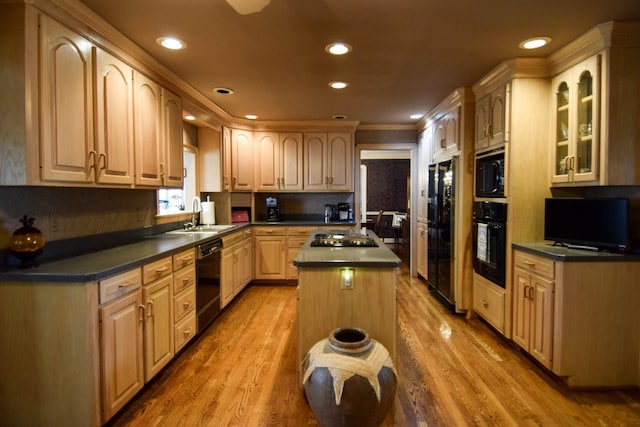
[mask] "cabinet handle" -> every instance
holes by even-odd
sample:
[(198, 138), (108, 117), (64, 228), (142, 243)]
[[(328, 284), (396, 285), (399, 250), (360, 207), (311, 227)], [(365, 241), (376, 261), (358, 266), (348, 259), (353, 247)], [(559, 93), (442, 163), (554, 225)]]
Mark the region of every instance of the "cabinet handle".
[(233, 186), (235, 186), (237, 182), (237, 178), (235, 176), (232, 178)]
[(159, 165), (160, 173), (160, 177), (163, 178), (164, 178), (164, 163), (160, 163)]
[(283, 188), (285, 184), (283, 176), (281, 179), (280, 177), (280, 183), (282, 186)]
[(488, 124), (487, 127), (487, 136), (491, 138), (492, 136), (493, 138), (493, 128), (492, 124)]
[(101, 170), (103, 170), (107, 169), (107, 158), (105, 153), (101, 153), (98, 158), (98, 165)]
[(125, 288), (131, 286), (134, 282), (132, 280), (128, 280), (130, 281), (124, 282), (118, 285), (118, 288)]
[(148, 301), (147, 304), (148, 314), (147, 312), (147, 317), (153, 317), (153, 301)]
[(187, 328), (189, 329), (184, 330), (183, 335), (184, 333), (184, 337), (187, 337), (191, 335), (192, 333), (192, 328)]
[(156, 275), (160, 275), (166, 271), (167, 271), (168, 267), (164, 266), (166, 267), (157, 268), (155, 271)]
[(188, 256), (183, 258), (182, 258), (178, 261), (184, 266), (189, 263), (193, 260), (193, 256)]
[(182, 283), (183, 281), (183, 287), (185, 287), (190, 284), (191, 279), (189, 278), (183, 278)]
[(483, 300), (481, 300), (482, 305), (486, 308), (488, 308), (489, 304), (488, 303), (484, 298)]
[(138, 306), (139, 316), (139, 322), (143, 323), (144, 321), (144, 317), (145, 307), (144, 305), (140, 305)]
[(186, 311), (191, 305), (191, 301), (190, 301), (183, 303), (183, 309)]
[[(89, 169), (97, 167), (96, 166), (96, 160), (97, 152), (94, 150), (90, 150), (92, 151), (89, 151), (87, 160), (88, 162), (88, 167)], [(92, 160), (93, 158), (93, 162)]]
[(533, 262), (527, 261), (522, 262), (528, 267), (531, 269), (535, 269), (535, 265), (537, 265)]

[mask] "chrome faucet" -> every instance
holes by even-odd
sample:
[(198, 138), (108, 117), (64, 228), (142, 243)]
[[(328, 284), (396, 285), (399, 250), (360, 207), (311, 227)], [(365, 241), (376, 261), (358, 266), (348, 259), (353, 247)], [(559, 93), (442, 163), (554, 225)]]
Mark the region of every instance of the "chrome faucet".
[(197, 222), (195, 216), (196, 212), (196, 208), (198, 209), (197, 212), (200, 212), (200, 209), (201, 201), (199, 197), (195, 196), (192, 201), (192, 212), (191, 223), (194, 228), (197, 224)]

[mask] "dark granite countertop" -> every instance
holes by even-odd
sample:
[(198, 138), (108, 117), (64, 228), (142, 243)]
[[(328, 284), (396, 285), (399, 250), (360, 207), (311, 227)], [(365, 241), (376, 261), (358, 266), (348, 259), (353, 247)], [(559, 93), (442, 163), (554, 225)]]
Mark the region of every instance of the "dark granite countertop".
[(15, 268), (4, 272), (0, 272), (0, 283), (8, 281), (43, 282), (86, 282), (97, 281), (142, 265), (187, 249), (196, 245), (231, 233), (249, 225), (250, 224), (239, 224), (218, 233), (186, 232), (176, 231), (148, 236), (137, 242), (69, 258), (45, 263), (34, 268), (24, 269)]
[[(379, 247), (311, 247), (310, 244), (316, 233), (327, 233), (326, 229), (313, 231), (294, 259), (294, 265), (301, 268), (308, 267), (344, 266), (365, 267), (386, 267), (393, 268), (401, 266), (401, 260), (386, 246), (382, 240), (371, 231), (367, 229), (367, 235), (373, 238)], [(337, 230), (339, 234), (345, 230)]]
[(274, 222), (262, 221), (256, 221), (252, 223), (252, 225), (261, 226), (265, 225), (274, 226), (352, 226), (356, 225), (356, 222), (352, 220), (350, 221), (332, 221), (327, 223), (320, 219), (318, 220), (287, 220)]
[(636, 262), (640, 261), (640, 254), (635, 253), (627, 254), (616, 253), (586, 249), (582, 249), (557, 246), (553, 246), (551, 242), (535, 242), (531, 243), (513, 243), (512, 246), (515, 249), (552, 259), (559, 261), (570, 262)]

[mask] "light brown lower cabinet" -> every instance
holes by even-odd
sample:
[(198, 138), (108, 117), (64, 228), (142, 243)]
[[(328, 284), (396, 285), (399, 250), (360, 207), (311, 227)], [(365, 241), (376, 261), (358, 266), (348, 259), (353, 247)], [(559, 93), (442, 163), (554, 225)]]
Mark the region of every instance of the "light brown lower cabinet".
[(254, 227), (255, 268), (254, 278), (258, 280), (286, 280), (287, 272), (286, 231), (286, 227), (279, 226), (265, 227)]
[(223, 237), (223, 247), (221, 254), (220, 291), (221, 307), (224, 307), (230, 303), (236, 295), (240, 293), (244, 288), (253, 279), (253, 243), (251, 230), (250, 229), (228, 235)]
[(640, 262), (632, 258), (609, 254), (582, 255), (580, 251), (570, 251), (563, 261), (521, 250), (514, 250), (513, 340), (543, 365), (560, 377), (571, 387), (616, 387), (640, 385), (640, 336), (636, 327), (640, 324), (640, 287), (637, 282), (640, 275)]
[(102, 419), (105, 423), (109, 419), (129, 401), (144, 385), (143, 334), (144, 312), (142, 308), (142, 294), (140, 289), (116, 300), (101, 308), (100, 313), (101, 335), (100, 334), (102, 379)]

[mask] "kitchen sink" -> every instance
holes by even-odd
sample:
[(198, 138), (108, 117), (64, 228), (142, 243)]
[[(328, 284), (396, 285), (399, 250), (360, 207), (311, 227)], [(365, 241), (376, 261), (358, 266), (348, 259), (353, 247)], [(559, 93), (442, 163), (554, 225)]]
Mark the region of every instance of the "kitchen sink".
[(186, 229), (179, 229), (168, 232), (168, 233), (173, 234), (193, 234), (197, 233), (210, 234), (216, 234), (220, 232), (228, 230), (235, 227), (234, 225), (201, 225)]

